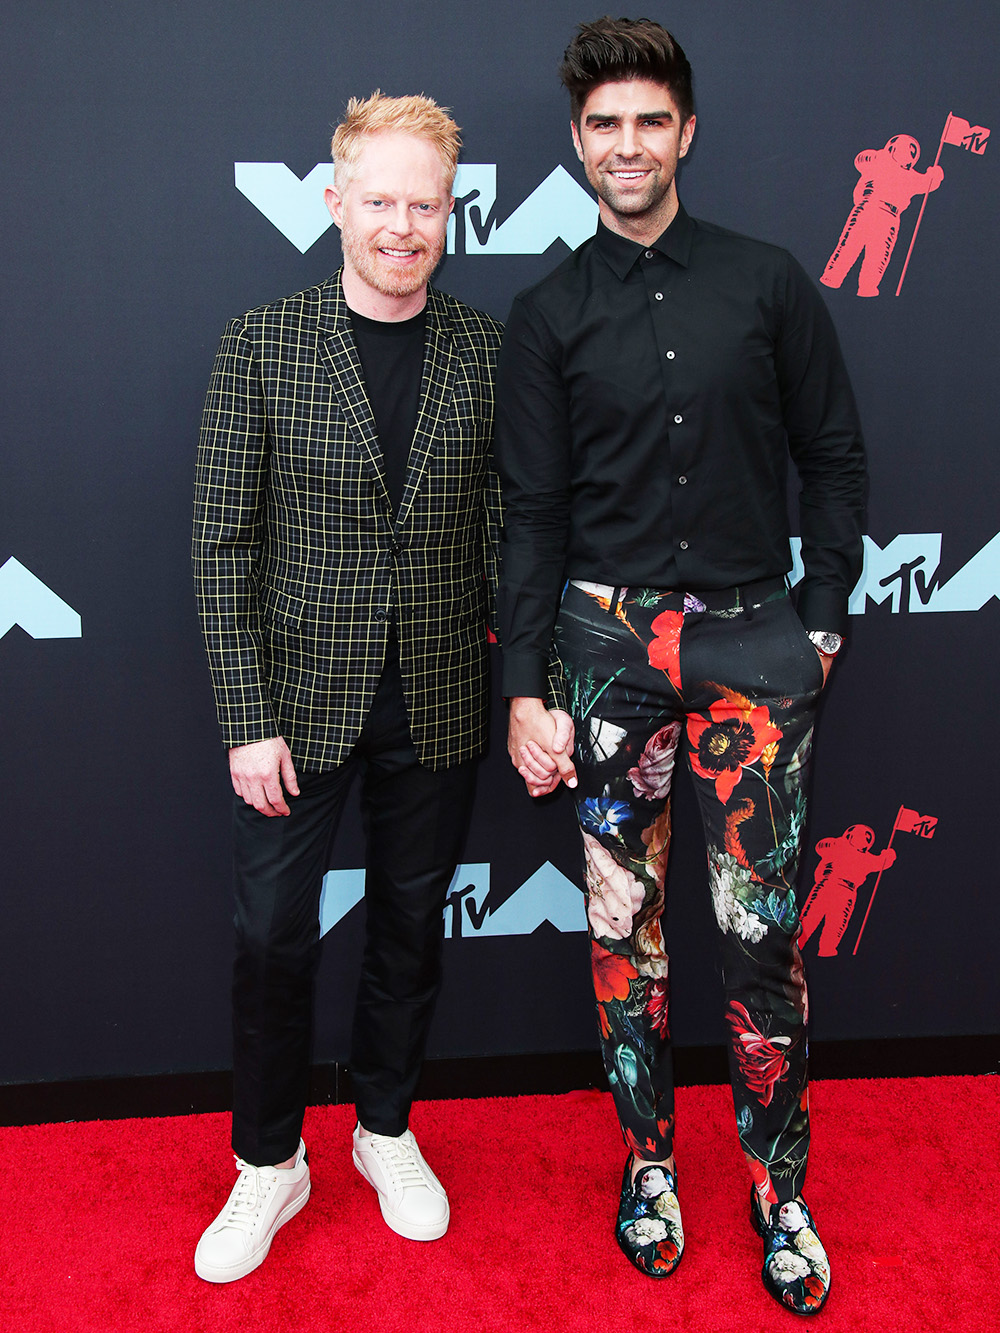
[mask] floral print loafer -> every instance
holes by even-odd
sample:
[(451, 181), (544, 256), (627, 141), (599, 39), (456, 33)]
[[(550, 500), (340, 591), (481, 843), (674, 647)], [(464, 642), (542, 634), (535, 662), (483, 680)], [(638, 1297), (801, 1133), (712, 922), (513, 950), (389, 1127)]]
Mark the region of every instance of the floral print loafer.
[(683, 1254), (684, 1240), (675, 1176), (660, 1165), (650, 1164), (641, 1168), (633, 1183), (632, 1174), (633, 1159), (631, 1154), (626, 1161), (622, 1184), (619, 1210), (615, 1230), (617, 1243), (631, 1263), (641, 1272), (656, 1278), (669, 1276), (677, 1266)]
[(818, 1234), (811, 1214), (805, 1202), (772, 1203), (769, 1221), (765, 1222), (756, 1189), (751, 1187), (750, 1220), (764, 1242), (762, 1281), (767, 1292), (786, 1308), (800, 1315), (813, 1315), (823, 1307), (829, 1294), (831, 1275), (828, 1257)]

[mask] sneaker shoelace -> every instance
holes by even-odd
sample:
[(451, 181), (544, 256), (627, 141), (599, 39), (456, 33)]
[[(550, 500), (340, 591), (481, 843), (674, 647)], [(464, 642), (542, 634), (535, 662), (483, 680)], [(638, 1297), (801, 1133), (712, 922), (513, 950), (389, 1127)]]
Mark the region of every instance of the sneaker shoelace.
[(252, 1231), (256, 1224), (271, 1192), (277, 1183), (277, 1176), (273, 1170), (255, 1167), (237, 1158), (240, 1175), (230, 1199), (229, 1207), (221, 1225), (245, 1231)]
[(404, 1189), (415, 1186), (429, 1187), (429, 1182), (423, 1165), (412, 1147), (400, 1139), (376, 1135), (371, 1135), (372, 1147), (397, 1184)]

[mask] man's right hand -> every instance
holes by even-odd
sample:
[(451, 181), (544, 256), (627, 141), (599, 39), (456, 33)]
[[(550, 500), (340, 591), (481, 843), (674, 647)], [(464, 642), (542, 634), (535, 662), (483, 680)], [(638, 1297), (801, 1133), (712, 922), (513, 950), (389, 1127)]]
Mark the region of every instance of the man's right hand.
[(244, 801), (266, 816), (289, 815), (290, 810), (284, 796), (284, 790), (296, 797), (299, 793), (297, 778), (289, 750), (283, 738), (278, 737), (231, 748), (229, 752), (230, 771), (234, 790)]
[(576, 770), (571, 760), (574, 746), (574, 724), (569, 714), (561, 710), (547, 710), (541, 698), (517, 697), (510, 700), (509, 712), (508, 751), (513, 765), (524, 779), (530, 795), (534, 797), (551, 793), (562, 780), (568, 787), (575, 788), (577, 784)]

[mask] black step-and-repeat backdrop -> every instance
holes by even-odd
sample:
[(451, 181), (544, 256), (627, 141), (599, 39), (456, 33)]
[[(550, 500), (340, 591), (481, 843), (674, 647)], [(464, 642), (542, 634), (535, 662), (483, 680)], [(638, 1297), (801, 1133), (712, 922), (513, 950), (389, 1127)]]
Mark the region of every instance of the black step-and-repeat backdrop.
[[(322, 204), (331, 128), (351, 93), (424, 91), (454, 110), (465, 136), (455, 221), (439, 284), (502, 319), (516, 290), (539, 278), (593, 230), (596, 212), (573, 153), (555, 65), (576, 23), (600, 12), (575, 3), (343, 0), (184, 0), (138, 6), (119, 0), (41, 0), (6, 14), (0, 80), (4, 106), (0, 659), (3, 686), (0, 1082), (222, 1068), (229, 1062), (229, 788), (194, 611), (188, 560), (192, 466), (200, 409), (217, 340), (229, 316), (320, 280), (339, 264), (339, 241)], [(814, 3), (681, 0), (639, 7), (676, 31), (695, 67), (699, 127), (679, 185), (689, 212), (789, 247), (818, 280), (840, 331), (866, 425), (874, 478), (864, 575), (855, 593), (852, 642), (824, 703), (804, 868), (814, 1035), (821, 1040), (998, 1031), (996, 830), (998, 517), (996, 320), (998, 183), (997, 7), (983, 0)], [(447, 980), (432, 1043), (437, 1056), (586, 1049), (595, 1041), (574, 827), (568, 800), (533, 806), (506, 762), (499, 702), (491, 752), (480, 771), (475, 819), (447, 914)], [(712, 922), (692, 794), (681, 785), (669, 908), (676, 1040), (689, 1045), (724, 1041)], [(339, 831), (322, 907), (327, 942), (320, 988), (316, 1059), (344, 1059), (361, 930), (362, 856), (356, 810)]]

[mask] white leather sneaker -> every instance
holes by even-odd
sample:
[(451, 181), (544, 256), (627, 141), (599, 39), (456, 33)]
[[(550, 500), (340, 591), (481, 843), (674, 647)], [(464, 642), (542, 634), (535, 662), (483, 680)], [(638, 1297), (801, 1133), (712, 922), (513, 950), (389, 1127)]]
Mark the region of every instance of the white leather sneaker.
[(310, 1176), (304, 1143), (300, 1141), (293, 1166), (284, 1170), (271, 1166), (255, 1167), (236, 1157), (239, 1176), (224, 1208), (202, 1235), (195, 1250), (195, 1270), (198, 1276), (209, 1282), (224, 1283), (239, 1279), (257, 1268), (266, 1257), (276, 1231), (302, 1209), (308, 1200), (311, 1188)]
[(423, 1157), (412, 1132), (408, 1130), (398, 1137), (375, 1134), (363, 1137), (357, 1126), (353, 1138), (353, 1161), (358, 1170), (377, 1192), (383, 1217), (390, 1228), (408, 1239), (420, 1241), (434, 1240), (444, 1235), (448, 1227), (450, 1216), (449, 1202), (444, 1189)]

